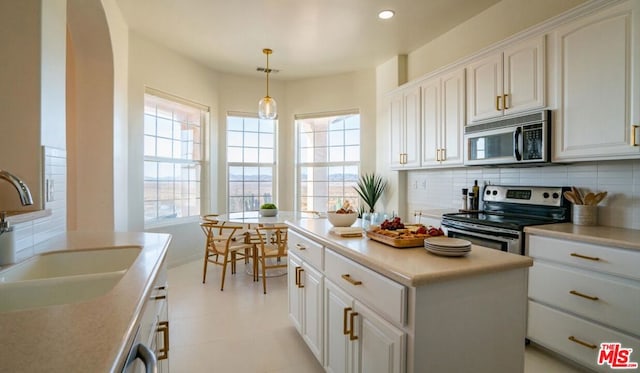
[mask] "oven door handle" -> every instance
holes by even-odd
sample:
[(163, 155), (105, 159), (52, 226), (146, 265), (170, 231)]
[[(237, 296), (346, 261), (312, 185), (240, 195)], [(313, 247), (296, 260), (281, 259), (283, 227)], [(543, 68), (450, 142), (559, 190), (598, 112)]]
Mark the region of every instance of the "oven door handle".
[(488, 235), (480, 233), (473, 231), (462, 230), (454, 228), (448, 228), (448, 231), (450, 231), (470, 236), (474, 236), (491, 240), (494, 240), (507, 243), (511, 241), (515, 241), (519, 239), (516, 238), (509, 238), (502, 236), (498, 236)]
[(521, 149), (521, 139), (522, 127), (518, 127), (514, 132), (514, 156), (517, 161), (521, 161), (522, 160)]

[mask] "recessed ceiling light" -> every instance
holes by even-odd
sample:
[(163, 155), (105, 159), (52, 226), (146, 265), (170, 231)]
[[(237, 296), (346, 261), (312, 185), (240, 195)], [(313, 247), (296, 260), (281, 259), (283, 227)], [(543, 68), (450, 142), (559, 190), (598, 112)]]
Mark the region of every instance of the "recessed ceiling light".
[(381, 19), (388, 19), (392, 18), (395, 14), (396, 13), (392, 10), (383, 10), (378, 13), (378, 17)]

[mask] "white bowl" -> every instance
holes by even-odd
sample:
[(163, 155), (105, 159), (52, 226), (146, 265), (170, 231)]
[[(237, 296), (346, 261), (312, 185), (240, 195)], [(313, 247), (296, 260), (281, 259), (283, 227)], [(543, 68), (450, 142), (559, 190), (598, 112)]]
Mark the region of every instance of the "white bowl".
[(327, 212), (327, 217), (329, 221), (333, 226), (338, 227), (348, 227), (354, 224), (358, 216), (357, 212), (342, 214), (337, 213), (334, 211)]
[(272, 217), (277, 215), (278, 211), (278, 209), (260, 209), (259, 212), (260, 216), (265, 217)]

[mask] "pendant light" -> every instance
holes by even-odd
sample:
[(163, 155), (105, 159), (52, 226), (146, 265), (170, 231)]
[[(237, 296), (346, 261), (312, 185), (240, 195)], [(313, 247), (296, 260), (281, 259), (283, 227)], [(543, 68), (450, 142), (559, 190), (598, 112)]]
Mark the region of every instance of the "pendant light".
[(260, 119), (275, 119), (277, 116), (277, 104), (275, 100), (269, 96), (269, 75), (271, 71), (269, 67), (269, 55), (272, 54), (272, 50), (267, 48), (262, 50), (266, 56), (267, 62), (265, 71), (267, 76), (266, 81), (266, 96), (259, 101), (259, 109), (258, 114)]

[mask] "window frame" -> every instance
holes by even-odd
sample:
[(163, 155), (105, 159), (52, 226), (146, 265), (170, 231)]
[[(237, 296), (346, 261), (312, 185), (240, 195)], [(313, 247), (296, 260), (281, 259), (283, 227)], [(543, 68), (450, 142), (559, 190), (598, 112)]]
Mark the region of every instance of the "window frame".
[[(226, 182), (225, 188), (226, 190), (226, 210), (228, 214), (237, 213), (244, 213), (250, 211), (258, 211), (260, 206), (264, 201), (260, 202), (262, 198), (259, 193), (257, 196), (259, 202), (257, 210), (245, 210), (245, 206), (242, 202), (243, 207), (242, 211), (231, 211), (231, 195), (230, 191), (231, 177), (230, 171), (231, 167), (235, 167), (246, 168), (250, 167), (259, 169), (262, 168), (271, 168), (271, 202), (278, 205), (278, 180), (277, 176), (278, 168), (278, 119), (268, 120), (260, 119), (256, 113), (238, 112), (230, 111), (226, 113), (225, 122), (225, 130), (224, 134), (225, 138), (225, 160)], [(273, 152), (272, 157), (273, 161), (269, 163), (260, 162), (258, 157), (258, 162), (229, 162), (228, 151), (229, 153), (229, 118), (232, 117), (246, 119), (254, 119), (258, 121), (258, 136), (262, 133), (269, 133), (267, 132), (260, 132), (259, 127), (260, 121), (271, 122), (273, 129), (272, 135), (273, 137), (272, 150)], [(260, 140), (257, 147), (259, 155), (261, 149), (269, 149), (260, 147)], [(236, 132), (249, 132), (254, 133), (254, 131), (246, 131), (243, 126), (242, 131), (233, 130)], [(246, 198), (243, 191), (242, 200)], [(244, 186), (245, 182), (243, 176), (242, 182)], [(258, 188), (260, 188), (260, 181), (258, 181)], [(243, 139), (243, 150), (245, 144)]]
[[(200, 111), (199, 127), (200, 149), (200, 155), (199, 159), (184, 159), (171, 157), (151, 156), (145, 154), (145, 143), (144, 139), (147, 135), (143, 128), (143, 209), (144, 205), (147, 201), (144, 189), (144, 184), (148, 181), (145, 171), (145, 162), (169, 163), (173, 164), (175, 173), (175, 166), (188, 164), (193, 165), (199, 168), (199, 173), (194, 180), (189, 179), (187, 182), (196, 181), (199, 185), (198, 196), (197, 200), (199, 200), (198, 206), (199, 210), (197, 214), (185, 216), (159, 219), (157, 216), (152, 220), (147, 220), (143, 211), (143, 221), (144, 229), (151, 229), (160, 227), (177, 225), (195, 221), (198, 221), (207, 203), (206, 196), (206, 192), (209, 182), (206, 176), (208, 173), (206, 169), (207, 165), (207, 156), (208, 152), (207, 147), (209, 142), (206, 136), (208, 132), (210, 120), (211, 111), (209, 107), (178, 96), (149, 87), (145, 87), (144, 91), (143, 106), (147, 105), (146, 95), (154, 96), (162, 100), (169, 101), (177, 105), (187, 106)], [(174, 187), (177, 180), (174, 173), (173, 181)], [(143, 121), (147, 114), (143, 111)], [(161, 201), (157, 195), (155, 201)], [(157, 128), (155, 136), (157, 145)], [(178, 201), (174, 194), (174, 201)], [(191, 144), (196, 144), (192, 139)]]
[[(357, 167), (357, 178), (360, 177), (362, 166), (362, 145), (361, 141), (362, 127), (360, 110), (356, 109), (337, 111), (307, 114), (299, 114), (294, 116), (295, 130), (295, 176), (296, 180), (295, 187), (295, 199), (294, 203), (296, 211), (302, 211), (302, 168), (307, 167), (326, 167), (328, 168), (338, 166), (342, 167), (353, 166)], [(347, 161), (333, 162), (329, 161), (323, 162), (302, 162), (300, 155), (301, 151), (300, 126), (302, 121), (310, 119), (318, 119), (351, 115), (358, 115), (359, 119), (358, 124), (359, 135), (357, 144), (359, 149), (358, 161)], [(357, 211), (361, 203), (354, 189), (354, 194), (353, 198), (349, 197), (352, 207)], [(331, 197), (329, 194), (326, 207), (328, 212), (333, 209), (329, 207)], [(345, 148), (349, 144), (343, 144), (341, 148)], [(314, 211), (324, 212), (314, 207)], [(344, 173), (342, 181), (344, 184)], [(331, 147), (328, 144), (327, 149)], [(344, 193), (342, 198), (344, 201)]]

